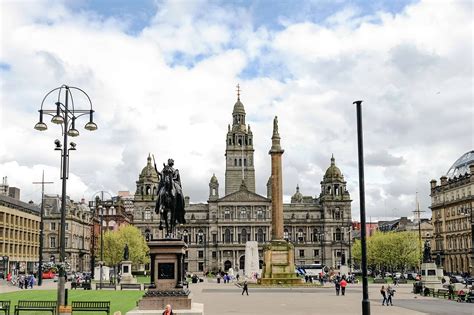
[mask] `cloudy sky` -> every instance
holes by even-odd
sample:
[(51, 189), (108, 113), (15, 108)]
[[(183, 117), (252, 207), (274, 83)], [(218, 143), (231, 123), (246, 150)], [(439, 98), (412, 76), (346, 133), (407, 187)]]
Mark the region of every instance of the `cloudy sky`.
[[(415, 192), (419, 192), (421, 208), (429, 212), (429, 181), (445, 174), (453, 162), (464, 153), (473, 149), (473, 6), (471, 1), (210, 1), (6, 1), (1, 2), (0, 101), (0, 176), (8, 176), (9, 184), (22, 188), (22, 199), (40, 201), (40, 188), (30, 183), (40, 180), (42, 169), (54, 184), (47, 187), (47, 193), (60, 193), (59, 165), (61, 157), (53, 150), (55, 138), (61, 138), (59, 126), (49, 123), (45, 132), (34, 131), (42, 98), (50, 90), (63, 84), (80, 87), (91, 96), (99, 128), (95, 133), (82, 129), (87, 119), (78, 120), (81, 136), (74, 139), (78, 149), (71, 155), (68, 193), (73, 199), (90, 198), (97, 190), (135, 190), (135, 183), (149, 153), (153, 153), (159, 164), (172, 156), (181, 172), (185, 192), (194, 203), (207, 200), (209, 179), (214, 172), (219, 179), (221, 196), (224, 190), (225, 138), (236, 96), (235, 87), (240, 82), (241, 95), (254, 136), (257, 192), (263, 194), (270, 171), (269, 151), (273, 116), (278, 115), (284, 153), (284, 197), (288, 201), (298, 183), (304, 195), (320, 195), (320, 182), (333, 154), (346, 179), (353, 201), (353, 218), (359, 217), (355, 100), (363, 99), (367, 212), (368, 217), (412, 215), (415, 205)], [(87, 108), (87, 103), (77, 95), (76, 108)], [(46, 106), (54, 107), (52, 98)]]

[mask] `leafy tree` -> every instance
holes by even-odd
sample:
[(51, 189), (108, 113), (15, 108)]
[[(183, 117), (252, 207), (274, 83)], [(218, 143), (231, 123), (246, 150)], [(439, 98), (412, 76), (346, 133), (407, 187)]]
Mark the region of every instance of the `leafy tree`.
[(123, 260), (123, 256), (125, 245), (127, 244), (129, 248), (129, 259), (134, 264), (143, 264), (148, 262), (148, 247), (144, 238), (139, 229), (131, 225), (120, 226), (119, 230), (105, 232), (104, 237), (104, 260), (107, 265), (112, 266), (118, 265)]
[[(416, 233), (406, 231), (408, 232), (390, 232), (386, 233), (378, 232), (367, 238), (367, 263), (370, 268), (381, 270), (400, 270), (402, 271), (408, 268), (417, 266), (420, 260), (421, 256), (418, 243), (418, 237)], [(352, 247), (352, 256), (356, 264), (360, 264), (361, 260), (361, 244), (360, 240), (356, 240)]]

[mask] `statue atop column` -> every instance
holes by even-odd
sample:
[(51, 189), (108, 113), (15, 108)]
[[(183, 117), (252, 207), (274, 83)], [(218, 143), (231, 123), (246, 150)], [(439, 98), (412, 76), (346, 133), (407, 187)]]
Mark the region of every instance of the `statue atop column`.
[(423, 259), (423, 263), (430, 263), (431, 261), (431, 248), (429, 240), (426, 240), (424, 244)]

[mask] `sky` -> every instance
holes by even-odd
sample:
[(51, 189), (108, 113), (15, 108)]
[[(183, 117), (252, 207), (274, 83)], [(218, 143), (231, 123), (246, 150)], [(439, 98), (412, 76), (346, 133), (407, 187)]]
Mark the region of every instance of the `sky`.
[[(21, 188), (21, 200), (40, 202), (41, 188), (31, 182), (40, 180), (43, 169), (47, 180), (55, 183), (46, 187), (46, 193), (61, 194), (61, 185), (59, 177), (60, 155), (54, 149), (54, 139), (61, 139), (61, 129), (45, 119), (49, 130), (41, 132), (33, 130), (43, 98), (50, 90), (65, 84), (83, 89), (91, 98), (98, 130), (91, 133), (83, 129), (87, 118), (77, 119), (80, 136), (73, 139), (78, 150), (71, 152), (68, 193), (74, 200), (91, 199), (95, 192), (105, 190), (114, 194), (121, 189), (135, 192), (136, 182), (150, 152), (160, 165), (172, 156), (181, 175), (184, 193), (194, 202), (205, 202), (208, 198), (210, 177), (215, 173), (220, 183), (220, 195), (224, 194), (225, 138), (236, 97), (236, 85), (240, 83), (241, 97), (254, 137), (257, 193), (266, 195), (266, 183), (270, 174), (270, 155), (273, 116), (278, 116), (283, 155), (283, 199), (288, 202), (298, 184), (303, 195), (319, 196), (321, 180), (333, 154), (346, 180), (352, 199), (352, 217), (359, 219), (359, 196), (355, 100), (363, 100), (366, 206), (367, 218), (412, 216), (416, 205), (416, 191), (425, 217), (430, 217), (429, 181), (444, 176), (456, 159), (473, 148), (473, 5), (471, 1), (151, 1), (4, 1), (0, 2), (1, 33), (0, 45), (0, 177), (8, 176), (9, 185)], [(74, 100), (77, 109), (88, 109), (89, 103), (78, 93)], [(54, 108), (54, 98), (45, 100), (45, 108)]]

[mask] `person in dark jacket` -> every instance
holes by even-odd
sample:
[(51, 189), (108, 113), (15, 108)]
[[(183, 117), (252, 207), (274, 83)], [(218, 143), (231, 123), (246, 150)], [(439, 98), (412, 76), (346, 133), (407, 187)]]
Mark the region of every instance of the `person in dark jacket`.
[(245, 291), (248, 297), (249, 294), (248, 293), (248, 284), (246, 280), (243, 285), (243, 289), (242, 294), (243, 295)]
[(388, 303), (387, 294), (386, 290), (384, 286), (383, 285), (380, 291), (381, 294), (383, 298), (382, 305), (382, 306), (386, 304), (388, 307)]
[(335, 284), (336, 294), (338, 297), (340, 293), (340, 281), (337, 279), (334, 280)]

